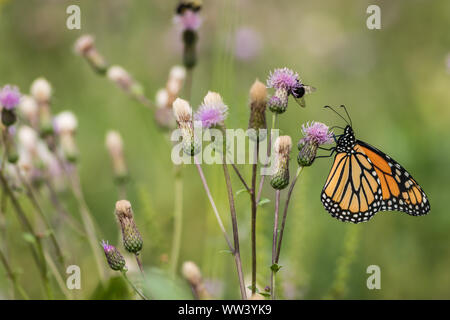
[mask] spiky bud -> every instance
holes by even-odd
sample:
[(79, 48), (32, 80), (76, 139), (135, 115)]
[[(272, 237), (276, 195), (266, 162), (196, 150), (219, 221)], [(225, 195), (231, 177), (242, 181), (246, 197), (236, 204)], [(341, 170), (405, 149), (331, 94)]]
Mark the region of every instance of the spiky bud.
[(17, 146), (15, 140), (16, 130), (15, 126), (10, 126), (6, 128), (4, 140), (7, 157), (8, 162), (14, 164), (18, 161), (19, 157)]
[(200, 144), (194, 136), (194, 131), (192, 119), (192, 109), (187, 101), (179, 98), (177, 98), (173, 104), (173, 109), (174, 115), (179, 127), (182, 132), (182, 141), (183, 149), (184, 153), (190, 156), (194, 156), (196, 154), (200, 151)]
[(278, 114), (284, 113), (287, 109), (288, 105), (288, 92), (287, 90), (283, 88), (278, 88), (280, 89), (276, 89), (275, 94), (270, 98), (268, 103), (270, 111), (271, 111)]
[(126, 263), (124, 258), (117, 248), (112, 245), (108, 244), (108, 242), (103, 240), (102, 242), (102, 246), (104, 251), (107, 262), (111, 269), (117, 271), (126, 271), (126, 266), (125, 268)]
[(139, 254), (143, 246), (143, 240), (141, 235), (136, 225), (134, 220), (132, 208), (130, 202), (126, 200), (121, 200), (116, 202), (116, 206), (115, 213), (120, 224), (124, 246), (127, 251), (135, 254)]
[(103, 56), (100, 54), (95, 46), (95, 40), (93, 36), (89, 35), (84, 35), (77, 39), (74, 48), (76, 53), (84, 57), (89, 63), (96, 72), (103, 74), (107, 71), (107, 64)]
[[(267, 103), (267, 89), (265, 85), (261, 82), (259, 80), (255, 80), (250, 90), (250, 115), (248, 128), (256, 130), (256, 134), (261, 139), (266, 138), (261, 136), (260, 129), (267, 129), (266, 118), (266, 114), (265, 114)], [(257, 137), (250, 136), (250, 138), (254, 139)]]
[(106, 136), (106, 146), (110, 155), (112, 162), (114, 174), (118, 183), (122, 183), (127, 180), (128, 176), (128, 172), (126, 164), (123, 149), (123, 141), (121, 136), (119, 132), (115, 131), (109, 131)]
[(289, 182), (289, 154), (291, 150), (292, 142), (290, 136), (281, 136), (276, 139), (274, 146), (275, 160), (275, 172), (272, 176), (271, 181), (271, 186), (275, 189), (279, 190), (283, 189), (288, 186)]

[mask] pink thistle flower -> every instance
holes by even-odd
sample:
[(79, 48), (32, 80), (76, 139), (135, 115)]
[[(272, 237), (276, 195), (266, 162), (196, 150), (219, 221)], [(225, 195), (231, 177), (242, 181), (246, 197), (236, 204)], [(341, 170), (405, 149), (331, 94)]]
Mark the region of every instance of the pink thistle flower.
[(21, 95), (18, 88), (16, 86), (6, 85), (1, 89), (0, 94), (0, 103), (5, 109), (10, 110), (14, 109), (20, 102)]
[(198, 13), (191, 10), (186, 10), (181, 14), (175, 15), (174, 22), (181, 27), (182, 30), (194, 30), (192, 31), (198, 30), (202, 23), (202, 20)]
[(221, 96), (217, 93), (213, 92), (208, 92), (204, 99), (203, 104), (199, 108), (195, 114), (193, 118), (197, 121), (201, 121), (203, 128), (208, 128), (219, 125), (223, 125), (224, 122), (227, 117), (228, 113), (228, 107), (224, 103)]
[(333, 141), (333, 132), (329, 131), (329, 127), (323, 123), (312, 121), (311, 123), (307, 123), (302, 125), (302, 132), (305, 137), (300, 140), (304, 142), (314, 143), (320, 145), (334, 142)]
[(303, 86), (299, 77), (298, 73), (296, 73), (290, 69), (286, 68), (279, 68), (270, 73), (269, 77), (267, 81), (267, 87), (277, 89), (281, 89), (285, 90), (289, 93), (297, 97), (296, 91)]
[(235, 46), (234, 53), (237, 59), (244, 61), (248, 61), (254, 58), (259, 55), (262, 47), (262, 39), (260, 34), (254, 30), (250, 28), (246, 27), (241, 27), (243, 28), (238, 29), (235, 35)]

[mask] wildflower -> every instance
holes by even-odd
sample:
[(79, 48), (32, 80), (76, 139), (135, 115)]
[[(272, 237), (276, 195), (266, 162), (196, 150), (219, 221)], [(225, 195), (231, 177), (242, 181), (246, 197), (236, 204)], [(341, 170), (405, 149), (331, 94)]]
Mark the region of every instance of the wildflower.
[(184, 65), (187, 69), (192, 69), (196, 64), (196, 43), (198, 39), (197, 31), (201, 25), (202, 22), (197, 9), (191, 8), (193, 7), (186, 6), (181, 10), (179, 10), (180, 6), (178, 5), (176, 15), (174, 21), (180, 28), (182, 32), (182, 37), (184, 45), (183, 59)]
[(103, 240), (101, 244), (103, 248), (108, 264), (111, 268), (112, 270), (119, 271), (126, 271), (126, 263), (124, 258), (117, 248), (112, 245), (108, 244), (108, 242)]
[(276, 69), (272, 72), (271, 72), (267, 81), (267, 87), (275, 89), (275, 94), (270, 98), (269, 103), (269, 109), (273, 112), (278, 113), (282, 113), (286, 111), (288, 104), (288, 96), (292, 95), (299, 98), (298, 91), (303, 85), (300, 80), (298, 74), (290, 69), (286, 68)]
[(194, 119), (201, 122), (203, 128), (210, 128), (216, 126), (222, 127), (227, 116), (228, 108), (224, 103), (222, 97), (217, 93), (209, 91), (205, 97), (203, 102), (195, 114)]
[(256, 134), (260, 139), (264, 139), (266, 137), (261, 135), (260, 129), (267, 129), (266, 118), (266, 114), (265, 114), (267, 103), (267, 89), (265, 85), (261, 82), (256, 79), (250, 90), (250, 115), (248, 128), (251, 129), (257, 130)]
[(237, 59), (244, 61), (248, 61), (256, 57), (260, 53), (262, 45), (262, 39), (260, 34), (254, 30), (250, 28), (246, 27), (242, 27), (236, 31), (234, 42), (235, 42), (234, 47), (234, 53)]
[(78, 156), (78, 152), (75, 141), (75, 134), (78, 124), (77, 118), (72, 112), (68, 111), (64, 111), (57, 115), (54, 120), (54, 131), (58, 134), (61, 147), (68, 161), (75, 162)]
[(8, 110), (12, 110), (13, 109), (19, 104), (21, 95), (20, 94), (19, 90), (16, 86), (6, 85), (1, 89), (0, 94), (0, 103), (3, 107), (4, 108)]
[(21, 99), (19, 106), (18, 105), (19, 112), (28, 122), (32, 127), (36, 127), (38, 123), (39, 114), (39, 110), (38, 105), (35, 99), (30, 96), (24, 95)]
[(313, 162), (316, 156), (317, 150), (318, 147), (323, 144), (327, 144), (333, 142), (333, 133), (329, 131), (329, 127), (322, 123), (313, 121), (313, 122), (302, 125), (302, 132), (304, 136), (299, 142), (298, 145), (299, 154), (298, 155), (297, 160), (300, 166), (310, 166)]
[(115, 83), (118, 87), (134, 96), (139, 96), (143, 95), (143, 88), (141, 84), (136, 81), (132, 77), (123, 67), (116, 65), (109, 67), (107, 71), (107, 75), (108, 79)]
[(173, 112), (178, 125), (182, 132), (182, 139), (183, 149), (184, 153), (190, 156), (194, 156), (196, 154), (200, 151), (200, 147), (198, 142), (194, 135), (194, 130), (192, 120), (192, 109), (187, 101), (179, 98), (177, 98), (173, 103)]
[(84, 35), (77, 39), (74, 48), (76, 53), (85, 58), (97, 73), (104, 74), (107, 70), (107, 63), (103, 57), (98, 51), (95, 45), (95, 40), (93, 36), (89, 35)]
[(273, 188), (279, 190), (284, 189), (289, 183), (289, 154), (291, 150), (292, 142), (290, 136), (281, 136), (276, 139), (274, 146), (275, 158), (276, 163), (275, 172), (272, 176), (270, 183)]
[(125, 161), (123, 150), (123, 141), (121, 135), (116, 131), (108, 131), (106, 138), (106, 146), (109, 152), (110, 156), (112, 160), (113, 168), (116, 179), (118, 182), (122, 182), (126, 180), (128, 176), (128, 173)]
[(39, 107), (39, 125), (42, 136), (47, 136), (52, 134), (53, 132), (52, 118), (50, 108), (50, 101), (52, 93), (52, 88), (49, 82), (44, 78), (39, 78), (34, 80), (31, 86), (31, 93), (33, 97), (37, 103)]
[(130, 202), (126, 200), (121, 200), (116, 202), (116, 206), (115, 213), (117, 217), (121, 227), (123, 242), (125, 249), (129, 252), (133, 253), (137, 255), (141, 250), (143, 246), (143, 240), (141, 235), (136, 225), (134, 220), (132, 208)]
[(185, 261), (182, 266), (182, 274), (184, 278), (188, 281), (191, 286), (194, 293), (199, 299), (210, 299), (210, 295), (206, 288), (199, 268), (194, 262), (190, 261)]

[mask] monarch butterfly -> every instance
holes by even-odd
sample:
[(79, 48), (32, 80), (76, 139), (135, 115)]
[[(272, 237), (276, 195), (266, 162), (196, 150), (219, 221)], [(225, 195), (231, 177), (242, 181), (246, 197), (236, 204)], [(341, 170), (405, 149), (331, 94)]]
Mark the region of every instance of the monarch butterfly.
[(430, 206), (427, 196), (413, 177), (397, 162), (389, 156), (372, 146), (362, 141), (356, 139), (347, 110), (343, 107), (351, 123), (331, 107), (326, 106), (336, 113), (347, 122), (344, 133), (338, 136), (335, 147), (331, 148), (332, 152), (330, 156), (336, 152), (333, 164), (321, 194), (321, 200), (326, 210), (334, 217), (342, 221), (357, 223), (369, 221), (378, 211), (400, 211), (415, 216), (425, 215), (429, 212)]

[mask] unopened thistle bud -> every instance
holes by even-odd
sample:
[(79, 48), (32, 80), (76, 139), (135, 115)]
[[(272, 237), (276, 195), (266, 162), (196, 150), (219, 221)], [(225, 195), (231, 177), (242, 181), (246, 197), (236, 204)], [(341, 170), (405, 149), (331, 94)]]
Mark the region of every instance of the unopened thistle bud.
[(97, 72), (101, 74), (105, 73), (107, 69), (107, 64), (103, 56), (100, 54), (95, 46), (95, 40), (93, 36), (89, 35), (84, 35), (77, 39), (74, 49), (76, 53), (85, 58), (93, 68)]
[(290, 136), (281, 136), (276, 139), (274, 146), (275, 160), (275, 172), (272, 176), (270, 183), (273, 188), (279, 190), (283, 189), (288, 186), (289, 182), (289, 154), (291, 150), (292, 142)]
[(143, 240), (141, 235), (136, 225), (134, 220), (132, 208), (130, 202), (126, 200), (121, 200), (116, 202), (116, 206), (115, 213), (117, 217), (120, 224), (124, 246), (127, 251), (135, 254), (139, 254), (143, 246)]
[(194, 131), (192, 119), (192, 109), (187, 101), (179, 98), (177, 98), (173, 104), (173, 111), (174, 115), (179, 127), (182, 132), (182, 144), (184, 153), (190, 156), (194, 156), (196, 154), (200, 151), (200, 144), (196, 140), (194, 136)]
[(53, 132), (52, 118), (50, 108), (50, 101), (52, 93), (52, 88), (49, 82), (44, 78), (39, 78), (34, 80), (31, 86), (31, 93), (33, 97), (37, 103), (39, 108), (39, 124), (42, 137), (52, 134)]
[(126, 266), (125, 268), (126, 263), (124, 258), (117, 248), (112, 245), (109, 245), (107, 241), (102, 241), (102, 245), (105, 255), (108, 264), (112, 270), (119, 271), (126, 271)]
[(313, 122), (302, 125), (302, 132), (304, 136), (299, 142), (297, 148), (298, 146), (299, 153), (297, 159), (299, 166), (310, 166), (314, 161), (316, 157), (318, 147), (323, 144), (331, 143), (333, 140), (333, 133), (329, 131), (329, 127), (322, 123), (313, 121)]
[(142, 96), (144, 91), (142, 85), (135, 80), (125, 69), (120, 66), (115, 65), (108, 68), (107, 73), (107, 77), (121, 89), (135, 97)]
[(68, 161), (73, 162), (77, 161), (78, 155), (78, 150), (75, 141), (75, 135), (78, 124), (76, 116), (72, 112), (68, 111), (64, 111), (57, 115), (54, 120), (54, 128), (59, 137), (60, 144), (65, 155)]
[(197, 297), (200, 299), (209, 299), (211, 294), (206, 290), (202, 276), (199, 268), (194, 262), (190, 261), (185, 261), (182, 266), (182, 274), (184, 278), (188, 281)]
[(18, 107), (19, 108), (19, 112), (23, 118), (25, 118), (32, 127), (36, 128), (38, 124), (39, 114), (39, 110), (38, 105), (36, 101), (33, 97), (24, 95), (21, 99), (20, 103)]
[(11, 163), (15, 163), (18, 161), (19, 157), (17, 146), (15, 140), (16, 130), (15, 126), (9, 126), (5, 129), (4, 133), (5, 135), (4, 140), (8, 162)]
[(116, 131), (109, 131), (106, 136), (106, 146), (109, 152), (112, 162), (114, 174), (118, 183), (121, 183), (127, 180), (128, 176), (128, 172), (125, 161), (123, 150), (123, 141), (121, 135)]
[(16, 106), (19, 104), (21, 96), (18, 88), (14, 86), (6, 85), (0, 90), (0, 104), (2, 108), (1, 113), (1, 118), (3, 125), (7, 126), (7, 127), (12, 125), (16, 122), (17, 118), (15, 111)]
[[(250, 90), (250, 115), (248, 128), (256, 130), (257, 137), (264, 139), (265, 137), (260, 137), (260, 129), (267, 129), (266, 118), (266, 114), (265, 114), (267, 103), (267, 89), (265, 85), (261, 82), (256, 79)], [(249, 136), (254, 139), (256, 137)]]
[(280, 69), (276, 69), (272, 72), (271, 72), (267, 81), (267, 88), (275, 88), (275, 94), (270, 98), (269, 103), (269, 108), (272, 112), (280, 114), (285, 112), (287, 108), (288, 104), (288, 98), (290, 94), (296, 96), (297, 89), (302, 86), (301, 82), (297, 73), (287, 68)]
[(196, 54), (196, 45), (198, 38), (197, 31), (201, 24), (201, 19), (199, 15), (198, 10), (195, 10), (189, 7), (184, 7), (183, 10), (179, 10), (180, 6), (178, 6), (175, 18), (175, 22), (181, 27), (182, 33), (182, 39), (184, 44), (183, 59), (184, 66), (188, 69), (193, 68), (196, 64), (197, 59)]

